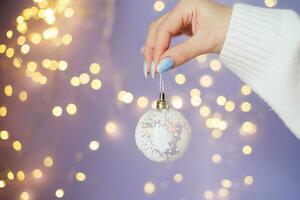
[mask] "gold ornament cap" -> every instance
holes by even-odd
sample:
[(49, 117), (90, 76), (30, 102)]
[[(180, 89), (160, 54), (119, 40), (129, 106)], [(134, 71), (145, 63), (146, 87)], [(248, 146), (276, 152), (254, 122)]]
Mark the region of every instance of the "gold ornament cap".
[(169, 107), (165, 97), (165, 93), (164, 92), (160, 92), (159, 96), (159, 100), (156, 102), (156, 108), (159, 109), (168, 109)]

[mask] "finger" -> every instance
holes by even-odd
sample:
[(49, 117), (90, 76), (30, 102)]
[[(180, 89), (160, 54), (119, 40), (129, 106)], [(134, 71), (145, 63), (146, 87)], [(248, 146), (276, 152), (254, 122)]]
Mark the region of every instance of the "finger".
[(145, 76), (150, 73), (150, 66), (152, 62), (153, 58), (153, 50), (155, 42), (156, 34), (156, 30), (160, 23), (164, 20), (167, 15), (168, 14), (166, 14), (162, 16), (150, 25), (148, 33), (144, 47), (144, 52), (143, 50), (145, 62), (144, 63), (144, 73), (146, 74)]
[(184, 29), (188, 24), (189, 23), (186, 16), (187, 15), (184, 9), (176, 9), (175, 7), (175, 9), (171, 11), (167, 17), (161, 22), (157, 28), (157, 30), (155, 42), (153, 51), (153, 58), (155, 63), (158, 64), (160, 58), (163, 52), (167, 50), (169, 47), (172, 37), (177, 36), (175, 35), (181, 34)]
[(207, 43), (203, 41), (204, 36), (196, 35), (181, 43), (179, 44), (171, 48), (170, 48), (161, 55), (161, 60), (156, 70), (160, 73), (165, 72), (174, 68), (186, 62), (199, 55), (203, 54), (207, 52)]

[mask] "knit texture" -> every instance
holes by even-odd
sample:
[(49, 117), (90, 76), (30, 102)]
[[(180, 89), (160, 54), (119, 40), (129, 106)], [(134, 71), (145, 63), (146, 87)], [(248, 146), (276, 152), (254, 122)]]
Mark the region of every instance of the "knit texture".
[(298, 15), (294, 11), (262, 8), (241, 4), (235, 4), (234, 6), (229, 28), (223, 48), (220, 54), (220, 60), (234, 73), (243, 81), (249, 85), (259, 96), (267, 102), (270, 106), (279, 116), (290, 130), (300, 139), (300, 20)]

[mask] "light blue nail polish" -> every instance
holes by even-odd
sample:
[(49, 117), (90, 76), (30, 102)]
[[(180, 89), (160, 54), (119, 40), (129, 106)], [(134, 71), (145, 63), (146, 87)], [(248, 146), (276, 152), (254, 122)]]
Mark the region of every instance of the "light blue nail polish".
[(167, 57), (163, 59), (162, 59), (158, 65), (158, 72), (160, 73), (165, 72), (169, 70), (173, 67), (175, 63), (173, 59), (171, 57)]
[(147, 63), (145, 61), (143, 65), (143, 70), (145, 78), (147, 79)]
[(152, 79), (154, 79), (155, 71), (155, 64), (153, 61), (151, 64), (151, 75)]

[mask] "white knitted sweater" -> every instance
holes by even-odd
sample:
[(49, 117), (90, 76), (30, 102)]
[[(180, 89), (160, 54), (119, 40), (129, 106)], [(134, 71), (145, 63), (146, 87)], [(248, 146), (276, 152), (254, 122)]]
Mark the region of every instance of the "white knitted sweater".
[(225, 42), (222, 50), (220, 56), (221, 61), (234, 73), (243, 81), (249, 85), (260, 97), (266, 101), (279, 116), (290, 130), (300, 139), (300, 20), (298, 14), (291, 10), (285, 10), (260, 8), (242, 4), (235, 4)]

